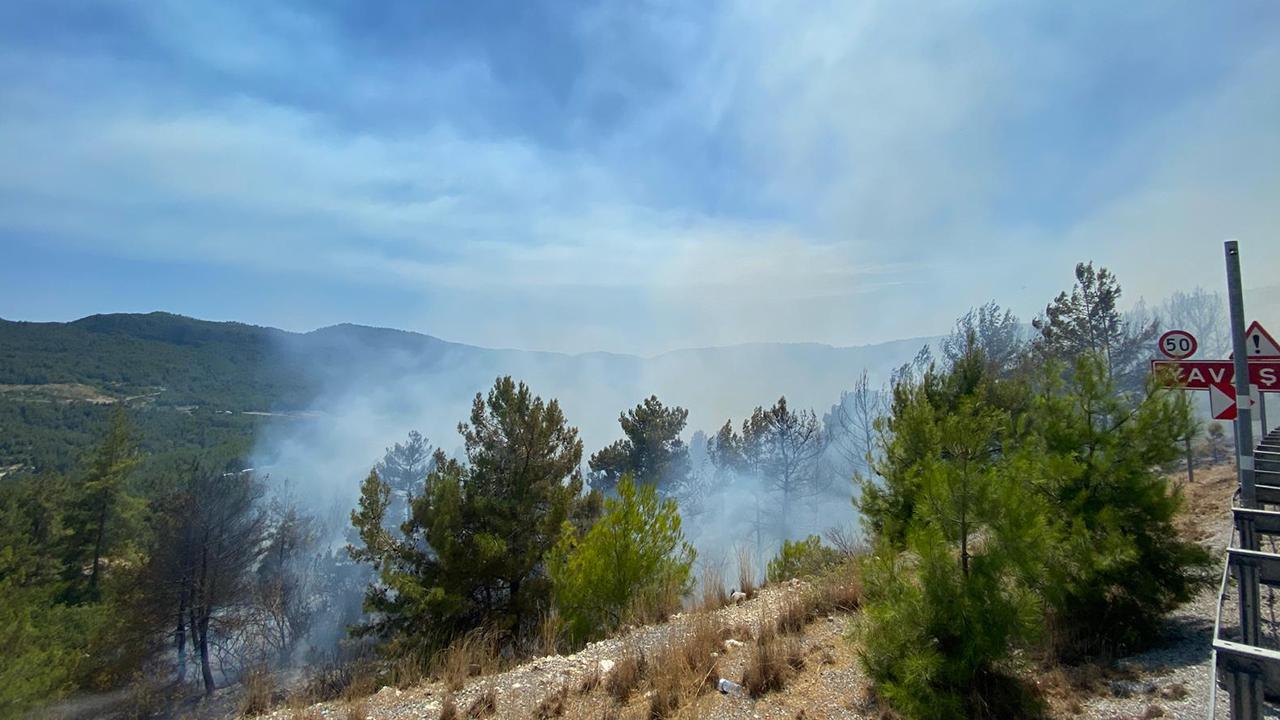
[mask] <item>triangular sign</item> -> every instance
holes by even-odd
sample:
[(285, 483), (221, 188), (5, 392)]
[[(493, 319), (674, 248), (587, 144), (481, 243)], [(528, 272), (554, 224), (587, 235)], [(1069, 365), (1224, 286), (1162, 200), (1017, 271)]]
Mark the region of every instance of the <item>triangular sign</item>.
[(1246, 353), (1249, 358), (1275, 358), (1280, 357), (1280, 344), (1263, 328), (1259, 322), (1253, 321), (1245, 332), (1246, 348)]
[[(1280, 345), (1266, 330), (1258, 321), (1253, 321), (1245, 331), (1246, 356), (1250, 359), (1265, 359), (1280, 358)], [(1228, 355), (1229, 360), (1234, 357), (1234, 352)]]

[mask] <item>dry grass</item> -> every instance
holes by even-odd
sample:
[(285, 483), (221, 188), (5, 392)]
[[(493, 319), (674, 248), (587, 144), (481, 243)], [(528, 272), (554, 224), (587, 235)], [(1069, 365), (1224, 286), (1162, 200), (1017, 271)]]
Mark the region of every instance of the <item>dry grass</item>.
[(459, 714), (455, 697), (452, 693), (448, 693), (444, 697), (442, 701), (439, 720), (458, 720)]
[(810, 600), (813, 605), (812, 610), (815, 614), (824, 614), (834, 612), (852, 612), (860, 608), (862, 596), (861, 572), (859, 566), (859, 559), (856, 555), (828, 571), (814, 581), (815, 596)]
[(567, 686), (561, 686), (558, 690), (547, 696), (541, 701), (535, 710), (535, 717), (539, 720), (548, 720), (562, 716), (566, 709), (568, 694), (568, 690)]
[(756, 582), (756, 561), (755, 554), (749, 546), (740, 545), (736, 549), (738, 572), (738, 589), (749, 597), (753, 597), (758, 588)]
[(496, 635), (482, 628), (467, 633), (456, 640), (438, 654), (434, 663), (436, 670), (435, 674), (441, 678), (449, 690), (456, 692), (462, 689), (469, 678), (476, 676), (496, 672), (500, 666)]
[(418, 685), (430, 678), (432, 666), (430, 658), (416, 653), (396, 658), (388, 669), (387, 684), (400, 688), (406, 688)]
[(254, 716), (266, 713), (273, 707), (275, 688), (275, 677), (264, 667), (255, 667), (247, 672), (242, 680), (244, 695), (241, 702), (240, 713), (244, 716)]
[(330, 701), (340, 699), (347, 701), (370, 695), (377, 690), (378, 672), (372, 660), (365, 658), (347, 660), (331, 657), (315, 664), (300, 692), (295, 697), (295, 701), (310, 703)]
[(365, 701), (361, 700), (359, 701), (351, 702), (347, 704), (345, 714), (345, 720), (367, 720), (368, 716), (368, 707)]
[(124, 715), (125, 720), (148, 720), (163, 713), (168, 704), (164, 694), (152, 683), (139, 674), (134, 677), (127, 689), (129, 700), (129, 706)]
[(626, 614), (625, 623), (638, 626), (663, 623), (682, 609), (685, 588), (672, 578), (667, 578), (659, 586), (642, 593), (634, 599)]
[(597, 661), (592, 664), (590, 668), (584, 676), (578, 688), (579, 694), (588, 694), (594, 690), (602, 684), (602, 680), (599, 662)]
[(497, 709), (497, 696), (496, 689), (491, 686), (486, 689), (482, 695), (472, 702), (465, 715), (468, 720), (476, 720), (494, 715)]
[[(787, 635), (802, 632), (806, 624), (813, 616), (811, 609), (814, 604), (814, 593), (810, 590), (799, 597), (790, 597), (784, 600), (777, 612), (773, 617), (772, 627), (773, 633), (769, 633), (762, 631), (762, 635), (773, 634)], [(769, 628), (768, 623), (761, 623), (761, 628)]]
[(645, 673), (646, 663), (643, 654), (633, 647), (629, 647), (607, 675), (604, 682), (606, 693), (619, 703), (625, 703), (631, 693), (640, 683)]
[(756, 642), (743, 674), (743, 685), (751, 697), (757, 698), (769, 692), (782, 690), (794, 674), (804, 667), (804, 655), (803, 644), (799, 638), (778, 635), (765, 631)]
[(699, 614), (691, 620), (687, 633), (664, 646), (656, 660), (650, 666), (650, 678), (649, 713), (651, 718), (663, 719), (674, 716), (680, 707), (693, 698), (713, 688), (718, 678), (718, 658), (722, 649), (723, 632), (708, 614)]
[(548, 656), (557, 655), (560, 651), (564, 637), (564, 623), (558, 612), (553, 609), (543, 615), (539, 624), (536, 640), (535, 654), (539, 656)]
[(709, 563), (703, 566), (700, 578), (699, 598), (697, 604), (697, 608), (703, 611), (708, 612), (722, 608), (728, 603), (728, 596), (724, 582), (723, 566), (720, 562)]

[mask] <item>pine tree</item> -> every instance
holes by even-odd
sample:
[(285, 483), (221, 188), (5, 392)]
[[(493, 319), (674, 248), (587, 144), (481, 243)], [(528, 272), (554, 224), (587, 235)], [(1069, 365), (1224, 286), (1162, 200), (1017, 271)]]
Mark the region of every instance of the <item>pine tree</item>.
[[(958, 359), (949, 373), (928, 372), (922, 384), (902, 383), (895, 387), (896, 403), (882, 465), (887, 480), (896, 484), (871, 504), (876, 550), (864, 566), (864, 610), (859, 628), (862, 662), (892, 707), (908, 718), (968, 718), (991, 700), (986, 693), (996, 685), (1011, 686), (1004, 664), (1018, 645), (1033, 637), (1040, 620), (1040, 602), (1036, 593), (1047, 532), (1047, 514), (1043, 502), (1030, 492), (1024, 479), (1037, 473), (1045, 458), (1040, 445), (1009, 442), (1017, 429), (1007, 412), (988, 401), (998, 395), (964, 382), (967, 369), (986, 366), (979, 349), (971, 347), (970, 354)], [(1019, 709), (986, 707), (993, 715)], [(959, 387), (967, 391), (951, 397), (943, 391)]]
[(695, 551), (684, 539), (679, 512), (675, 500), (659, 498), (655, 486), (648, 484), (636, 485), (627, 475), (617, 484), (617, 496), (604, 500), (604, 514), (583, 537), (568, 523), (547, 565), (557, 606), (565, 621), (571, 640), (578, 642), (610, 632), (634, 615), (648, 609), (674, 604), (677, 609), (680, 599), (688, 589)]
[(1064, 362), (1069, 368), (1086, 355), (1095, 355), (1101, 358), (1108, 377), (1116, 381), (1122, 390), (1139, 391), (1147, 372), (1146, 361), (1150, 356), (1158, 328), (1158, 321), (1153, 319), (1137, 324), (1127, 319), (1117, 306), (1122, 291), (1116, 277), (1106, 268), (1096, 269), (1090, 262), (1077, 264), (1075, 272), (1076, 281), (1070, 294), (1060, 293), (1046, 309), (1044, 316), (1033, 320), (1033, 326), (1041, 333), (1037, 345), (1043, 357)]
[(589, 461), (592, 487), (605, 492), (612, 491), (623, 475), (631, 475), (638, 484), (654, 484), (663, 495), (677, 495), (685, 491), (689, 481), (690, 469), (688, 450), (680, 436), (687, 422), (688, 410), (677, 406), (667, 407), (655, 396), (651, 396), (635, 407), (620, 414), (619, 421), (625, 437), (615, 442), (592, 455)]
[(1183, 440), (1194, 427), (1194, 418), (1184, 394), (1159, 388), (1149, 381), (1145, 395), (1135, 401), (1118, 393), (1101, 357), (1084, 356), (1077, 363), (1066, 387), (1053, 369), (1047, 369), (1031, 415), (1030, 430), (1042, 438), (1054, 461), (1048, 470), (1030, 479), (1051, 503), (1057, 526), (1047, 588), (1056, 653), (1068, 657), (1137, 646), (1153, 638), (1163, 615), (1191, 597), (1209, 581), (1210, 556), (1199, 544), (1183, 539), (1173, 523), (1184, 501), (1178, 488), (1159, 473), (1158, 468), (1180, 457)]
[(584, 529), (599, 511), (599, 495), (584, 495), (580, 469), (582, 447), (575, 428), (568, 425), (555, 399), (545, 403), (523, 384), (503, 376), (486, 395), (476, 394), (469, 422), (460, 425), (467, 461), (454, 460), (437, 451), (423, 494), (413, 500), (410, 519), (394, 534), (383, 527), (391, 490), (375, 471), (363, 483), (359, 507), (351, 515), (362, 544), (349, 549), (353, 558), (374, 565), (380, 580), (368, 588), (364, 604), (372, 619), (356, 632), (390, 639), (392, 653), (429, 652), (458, 634), (483, 625), (515, 641), (529, 636), (550, 601), (550, 587), (545, 571), (545, 556), (558, 540), (565, 521)]
[(418, 431), (410, 431), (405, 443), (397, 443), (387, 449), (382, 460), (375, 465), (375, 470), (391, 491), (391, 506), (387, 513), (387, 519), (391, 524), (391, 529), (408, 518), (410, 505), (414, 496), (422, 492), (426, 478), (432, 467), (433, 452), (429, 442)]
[(117, 548), (129, 535), (122, 527), (132, 521), (141, 508), (141, 504), (125, 492), (125, 483), (129, 474), (139, 461), (137, 442), (132, 425), (123, 407), (117, 405), (112, 414), (106, 435), (93, 451), (89, 468), (69, 514), (68, 524), (72, 533), (68, 541), (68, 570), (75, 575), (86, 574), (85, 587), (78, 597), (93, 602), (101, 598), (100, 581), (104, 557)]

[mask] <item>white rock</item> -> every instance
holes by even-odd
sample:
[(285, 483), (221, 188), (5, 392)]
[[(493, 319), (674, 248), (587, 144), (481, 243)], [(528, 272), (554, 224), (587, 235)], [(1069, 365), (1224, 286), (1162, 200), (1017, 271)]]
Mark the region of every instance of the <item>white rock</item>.
[(599, 670), (602, 675), (608, 674), (611, 671), (615, 664), (614, 660), (605, 659), (599, 660)]
[(730, 638), (726, 639), (724, 644), (726, 653), (730, 651), (739, 647), (743, 646), (743, 642), (736, 639)]

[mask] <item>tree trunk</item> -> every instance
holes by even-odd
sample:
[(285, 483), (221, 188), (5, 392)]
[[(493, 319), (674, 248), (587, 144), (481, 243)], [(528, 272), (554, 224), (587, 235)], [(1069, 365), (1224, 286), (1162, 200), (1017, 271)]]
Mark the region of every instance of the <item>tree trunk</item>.
[(105, 537), (106, 509), (105, 503), (99, 512), (96, 530), (93, 559), (89, 583), (89, 593), (91, 598), (96, 599), (97, 595), (99, 573)]
[(1191, 435), (1189, 433), (1185, 439), (1186, 459), (1188, 480), (1188, 484), (1194, 484), (1193, 456)]
[(204, 617), (200, 619), (198, 628), (199, 648), (202, 675), (205, 689), (206, 696), (211, 695), (215, 690), (214, 680), (209, 659), (209, 651), (208, 636), (209, 618)]
[(177, 682), (181, 684), (185, 682), (186, 670), (185, 652), (186, 638), (185, 616), (187, 596), (185, 580), (180, 590), (180, 599), (175, 632), (175, 636), (177, 671)]

